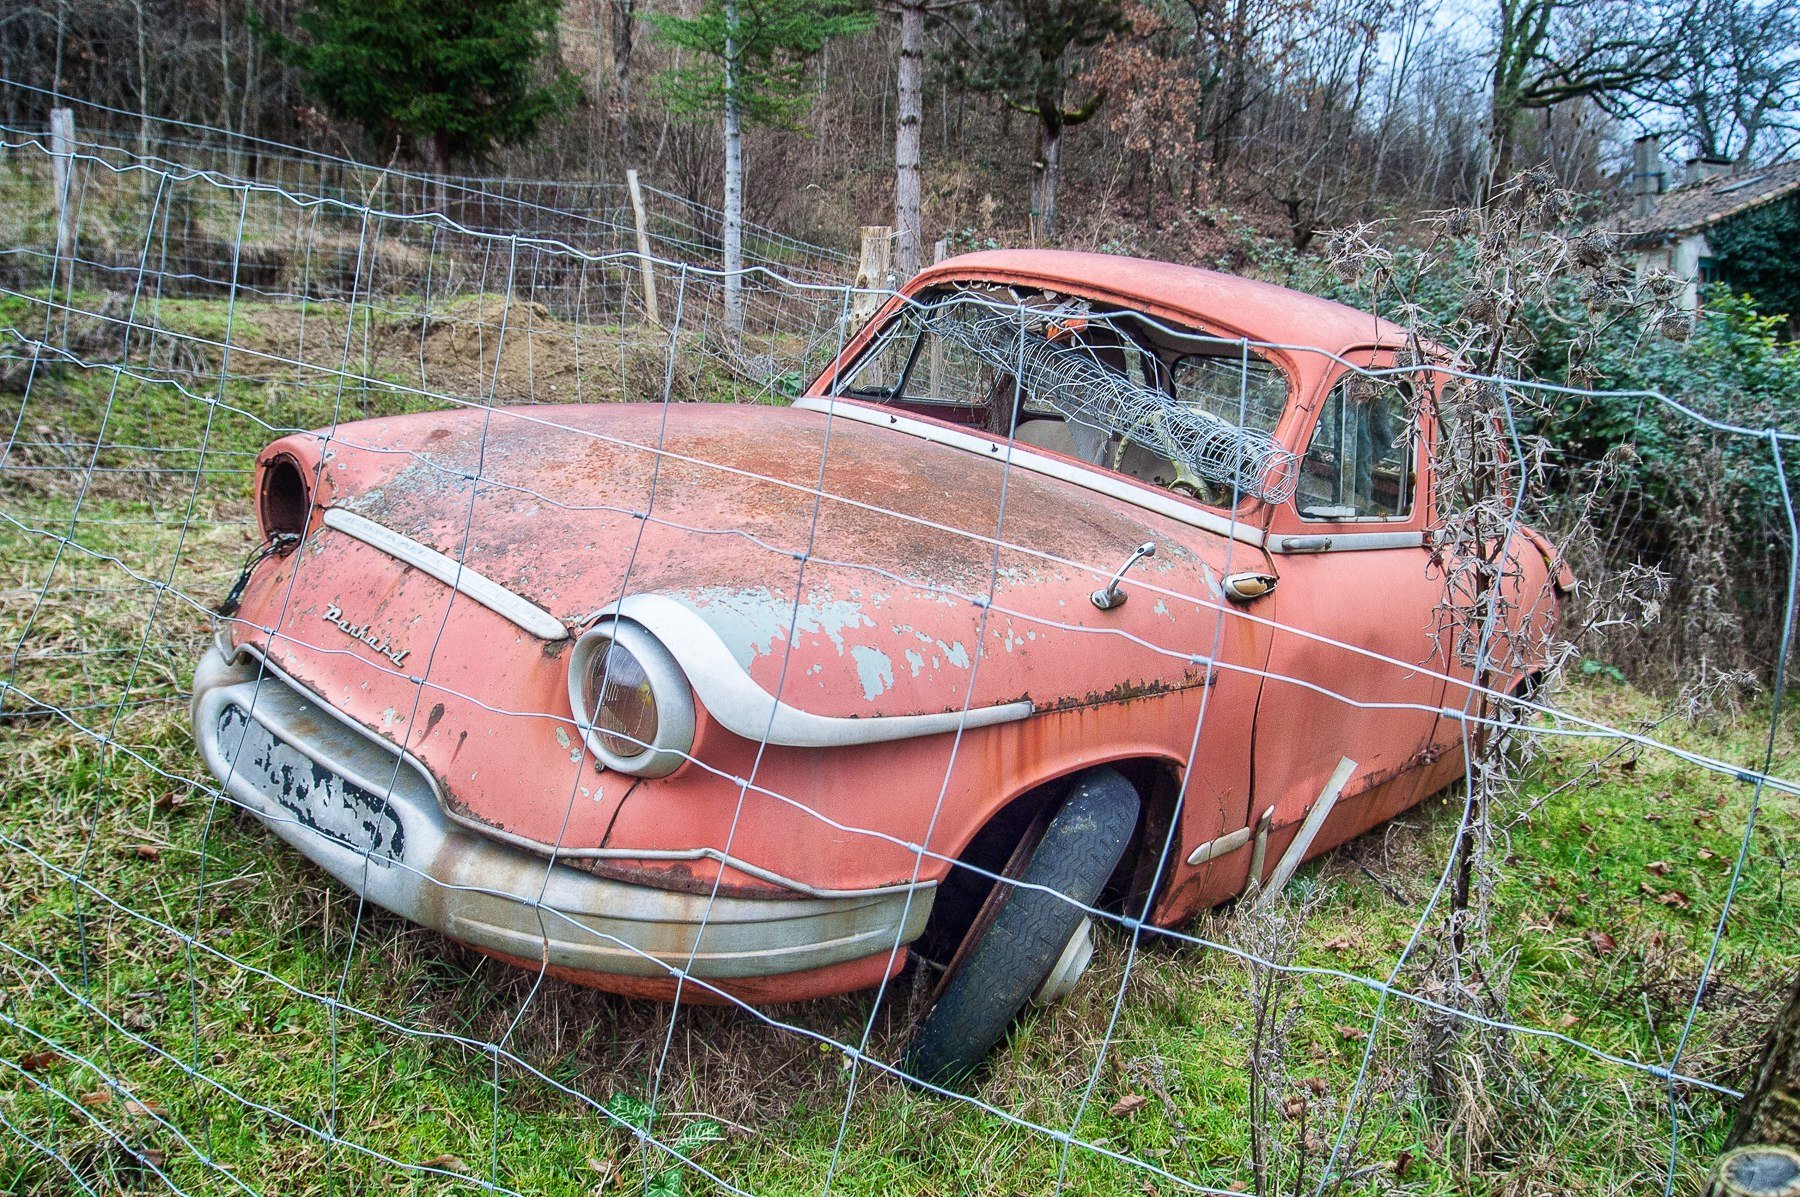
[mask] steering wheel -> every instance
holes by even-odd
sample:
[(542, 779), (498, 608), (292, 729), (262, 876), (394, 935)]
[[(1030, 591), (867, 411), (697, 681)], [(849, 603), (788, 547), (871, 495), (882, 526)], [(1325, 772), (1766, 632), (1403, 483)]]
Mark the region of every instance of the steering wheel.
[(1147, 481), (1159, 481), (1166, 489), (1195, 499), (1208, 506), (1223, 507), (1229, 505), (1229, 489), (1200, 475), (1189, 466), (1165, 455), (1162, 448), (1173, 440), (1166, 432), (1166, 412), (1159, 410), (1150, 413), (1128, 430), (1122, 432), (1111, 454), (1109, 465), (1115, 471), (1142, 478), (1142, 474), (1126, 467), (1125, 456), (1128, 450), (1135, 448), (1152, 455), (1174, 476), (1166, 481), (1157, 478), (1143, 478)]

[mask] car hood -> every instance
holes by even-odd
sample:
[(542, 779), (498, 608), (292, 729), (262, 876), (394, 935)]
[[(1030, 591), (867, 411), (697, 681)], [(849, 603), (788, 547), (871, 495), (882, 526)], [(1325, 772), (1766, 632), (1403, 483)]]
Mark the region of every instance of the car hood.
[[(999, 445), (990, 457), (813, 411), (761, 406), (693, 404), (474, 409), (380, 418), (275, 443), (264, 458), (310, 440), (312, 460), (322, 459), (321, 504), (344, 509), (451, 557), (550, 614), (575, 633), (607, 613), (686, 612), (702, 623), (745, 674), (784, 703), (815, 715), (844, 718), (889, 717), (1027, 702), (1042, 710), (1194, 684), (1191, 654), (1210, 651), (1215, 613), (1195, 580), (1224, 568), (1225, 541), (1176, 522), (1075, 485), (1006, 466)], [(1178, 621), (1160, 596), (1116, 612), (1098, 612), (1087, 597), (1138, 543), (1158, 540), (1158, 555), (1133, 569), (1132, 581), (1204, 598)], [(435, 627), (419, 620), (379, 630), (383, 649), (426, 655)], [(302, 555), (331, 553), (333, 537), (317, 534)], [(706, 655), (679, 641), (669, 646), (685, 665)], [(651, 629), (681, 641), (683, 618)]]

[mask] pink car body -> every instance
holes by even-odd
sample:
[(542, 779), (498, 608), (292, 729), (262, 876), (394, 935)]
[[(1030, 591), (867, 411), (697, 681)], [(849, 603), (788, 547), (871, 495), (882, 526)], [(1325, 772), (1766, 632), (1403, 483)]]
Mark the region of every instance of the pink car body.
[[(1439, 629), (1444, 577), (1432, 555), (1431, 404), (1416, 402), (1396, 440), (1399, 466), (1356, 483), (1394, 509), (1375, 517), (1309, 498), (1307, 469), (1345, 472), (1350, 452), (1309, 449), (1349, 370), (1392, 364), (1404, 333), (1362, 312), (1279, 288), (1191, 268), (1095, 255), (1017, 250), (956, 257), (908, 283), (792, 406), (653, 404), (481, 407), (373, 419), (278, 439), (258, 459), (261, 528), (300, 537), (260, 562), (195, 677), (196, 737), (225, 790), (301, 851), (367, 898), (501, 959), (631, 995), (780, 1002), (872, 986), (903, 967), (958, 860), (1000, 873), (1017, 826), (1080, 770), (1112, 762), (1139, 792), (1143, 814), (1107, 896), (1169, 927), (1363, 831), (1461, 778), (1466, 668)], [(1000, 291), (1058, 311), (1126, 312), (1177, 366), (1216, 373), (1252, 354), (1272, 405), (1265, 439), (1297, 474), (1289, 499), (1181, 491), (1116, 467), (1129, 436), (1077, 445), (1075, 425), (1001, 396), (874, 394), (846, 383), (880, 352), (903, 358), (906, 314), (947, 296)], [(639, 756), (621, 756), (582, 709), (584, 670), (615, 643), (638, 655), (656, 714)], [(1518, 630), (1545, 629), (1560, 613), (1549, 545), (1524, 532), (1512, 544)]]

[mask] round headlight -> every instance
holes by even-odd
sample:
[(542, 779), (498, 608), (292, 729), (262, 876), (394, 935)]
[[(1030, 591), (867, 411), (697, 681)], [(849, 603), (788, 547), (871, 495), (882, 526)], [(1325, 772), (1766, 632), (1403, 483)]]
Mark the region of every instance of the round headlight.
[(654, 740), (658, 725), (656, 699), (648, 675), (640, 661), (616, 641), (609, 641), (592, 654), (584, 690), (594, 709), (584, 712), (603, 745), (621, 758), (633, 758), (648, 750)]
[(593, 754), (609, 769), (640, 776), (663, 776), (680, 767), (693, 743), (695, 724), (694, 702), (686, 678), (667, 649), (638, 624), (607, 620), (582, 636), (575, 647), (570, 666), (569, 685), (572, 710)]

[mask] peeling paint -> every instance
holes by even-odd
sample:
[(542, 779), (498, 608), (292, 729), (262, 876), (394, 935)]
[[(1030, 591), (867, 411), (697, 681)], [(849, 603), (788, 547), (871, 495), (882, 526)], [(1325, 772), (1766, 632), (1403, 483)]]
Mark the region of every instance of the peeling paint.
[(884, 652), (864, 645), (854, 645), (850, 650), (855, 662), (865, 698), (872, 701), (894, 685), (895, 677), (892, 659)]
[(917, 678), (923, 670), (925, 663), (924, 657), (920, 653), (908, 648), (904, 653), (912, 677)]
[(800, 605), (763, 587), (738, 590), (710, 587), (676, 596), (707, 620), (745, 670), (757, 656), (772, 654), (776, 642), (787, 638), (790, 629), (797, 636), (819, 634), (826, 636), (840, 655), (846, 650), (846, 633), (877, 625), (864, 611), (861, 601), (835, 600), (812, 591)]

